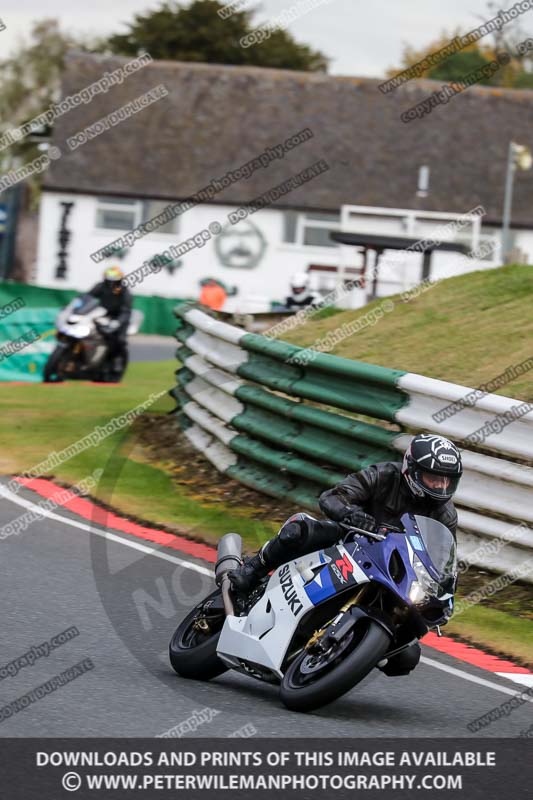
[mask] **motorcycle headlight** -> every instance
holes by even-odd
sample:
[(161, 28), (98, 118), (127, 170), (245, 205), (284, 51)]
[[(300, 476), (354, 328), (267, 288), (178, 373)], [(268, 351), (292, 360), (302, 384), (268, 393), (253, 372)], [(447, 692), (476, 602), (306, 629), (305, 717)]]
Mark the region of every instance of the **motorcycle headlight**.
[(416, 605), (420, 603), (425, 599), (426, 595), (425, 591), (421, 585), (418, 581), (414, 581), (411, 585), (409, 592), (409, 597), (412, 603)]
[(438, 582), (434, 581), (425, 567), (418, 557), (414, 554), (413, 559), (413, 568), (418, 579), (412, 583), (409, 592), (409, 599), (415, 604), (421, 603), (428, 595), (436, 597), (439, 593), (439, 587)]
[(77, 338), (85, 338), (89, 336), (91, 332), (91, 327), (87, 324), (82, 324), (78, 323), (78, 324), (72, 326), (69, 332), (73, 336)]

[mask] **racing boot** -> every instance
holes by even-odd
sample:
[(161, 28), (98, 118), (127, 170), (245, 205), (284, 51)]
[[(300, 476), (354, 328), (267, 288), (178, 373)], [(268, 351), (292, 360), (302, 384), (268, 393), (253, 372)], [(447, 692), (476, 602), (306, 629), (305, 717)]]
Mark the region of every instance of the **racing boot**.
[(234, 589), (241, 594), (247, 594), (259, 584), (260, 580), (268, 575), (271, 568), (265, 561), (264, 556), (265, 546), (254, 556), (245, 560), (240, 568), (229, 571), (228, 576)]
[(296, 514), (291, 520), (284, 524), (277, 536), (265, 543), (259, 552), (251, 558), (246, 560), (241, 567), (228, 573), (228, 577), (236, 591), (240, 593), (248, 593), (258, 585), (259, 581), (271, 571), (301, 554), (301, 548), (307, 534), (307, 528), (304, 520), (296, 519)]
[(385, 659), (376, 666), (386, 675), (392, 677), (408, 675), (419, 663), (421, 655), (421, 648), (419, 643), (415, 642), (404, 650), (389, 659)]

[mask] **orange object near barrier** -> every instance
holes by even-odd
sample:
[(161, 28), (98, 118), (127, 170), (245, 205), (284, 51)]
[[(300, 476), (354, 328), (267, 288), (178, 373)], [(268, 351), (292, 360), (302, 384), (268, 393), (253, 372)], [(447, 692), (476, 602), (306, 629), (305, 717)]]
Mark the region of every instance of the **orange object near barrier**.
[(220, 310), (223, 306), (227, 298), (227, 294), (223, 287), (216, 282), (203, 284), (199, 299), (201, 304), (215, 310)]

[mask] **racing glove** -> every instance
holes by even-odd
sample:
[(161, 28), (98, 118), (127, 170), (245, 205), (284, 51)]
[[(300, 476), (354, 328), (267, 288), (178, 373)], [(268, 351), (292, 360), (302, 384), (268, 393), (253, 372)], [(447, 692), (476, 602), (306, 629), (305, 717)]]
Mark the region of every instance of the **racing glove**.
[(102, 334), (107, 335), (115, 332), (119, 328), (120, 324), (117, 320), (113, 319), (108, 321), (101, 321), (97, 320), (97, 324), (99, 329)]
[(358, 509), (353, 509), (346, 517), (345, 521), (349, 524), (372, 533), (375, 530), (377, 523), (374, 517)]

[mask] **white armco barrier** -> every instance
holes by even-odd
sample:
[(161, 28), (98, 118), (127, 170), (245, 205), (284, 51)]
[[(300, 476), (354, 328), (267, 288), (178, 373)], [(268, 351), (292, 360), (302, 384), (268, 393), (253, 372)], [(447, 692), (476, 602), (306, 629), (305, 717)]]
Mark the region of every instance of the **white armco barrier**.
[[(462, 450), (464, 473), (454, 499), (458, 507), (459, 525), (459, 548), (461, 557), (479, 567), (506, 573), (513, 571), (531, 559), (524, 573), (519, 579), (533, 583), (533, 469), (504, 459)], [(403, 453), (411, 438), (404, 433), (395, 439), (394, 447)]]
[[(220, 471), (274, 496), (292, 498), (311, 509), (330, 476), (360, 469), (342, 447), (333, 453), (335, 436), (354, 436), (354, 451), (366, 464), (403, 454), (414, 432), (429, 432), (450, 437), (462, 450), (464, 474), (454, 499), (459, 513), (459, 558), (479, 567), (506, 574), (506, 579), (533, 582), (533, 467), (533, 407), (525, 402), (426, 377), (320, 354), (322, 374), (312, 372), (315, 365), (295, 367), (294, 347), (259, 336), (248, 335), (243, 330), (217, 320), (194, 308), (180, 314), (188, 327), (176, 336), (182, 344), (182, 374), (177, 398), (185, 419), (185, 433), (191, 441)], [(362, 423), (346, 414), (347, 410), (386, 421), (389, 425)], [(324, 396), (322, 410), (304, 400), (319, 397)], [(411, 433), (403, 433), (390, 429), (392, 421)], [(279, 376), (285, 378), (280, 389), (273, 377)], [(366, 399), (363, 411), (357, 404), (361, 397)], [(369, 413), (368, 397), (376, 399)], [(529, 361), (519, 366), (529, 369)]]
[(464, 441), (525, 459), (533, 459), (533, 405), (494, 394), (488, 394), (477, 400), (474, 406), (467, 405), (447, 418), (443, 414), (445, 407), (454, 402), (460, 403), (473, 389), (425, 377), (408, 372), (398, 380), (398, 387), (409, 395), (411, 401), (396, 414), (397, 422), (405, 425), (439, 433), (452, 439)]

